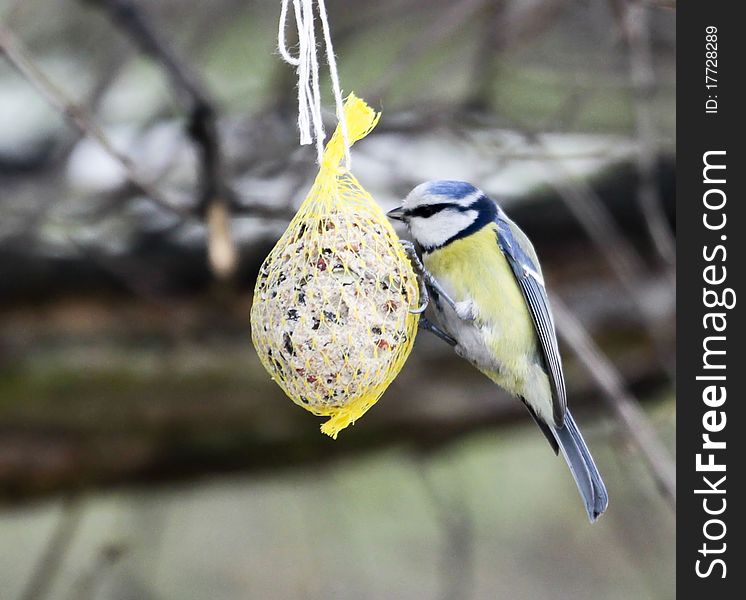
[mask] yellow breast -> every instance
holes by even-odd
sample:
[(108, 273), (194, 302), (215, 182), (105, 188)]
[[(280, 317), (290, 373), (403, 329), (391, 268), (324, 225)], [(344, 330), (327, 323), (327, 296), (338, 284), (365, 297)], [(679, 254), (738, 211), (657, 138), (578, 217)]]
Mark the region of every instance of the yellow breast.
[[(516, 282), (510, 265), (497, 244), (495, 227), (490, 225), (470, 236), (453, 242), (424, 256), (425, 266), (445, 288), (455, 301), (460, 302), (469, 299), (473, 300), (476, 317), (475, 324), (482, 329), (485, 343), (504, 371), (501, 377), (496, 373), (484, 371), (494, 380), (511, 391), (518, 392), (529, 366), (534, 363), (537, 355), (538, 345), (533, 323), (522, 293)], [(508, 374), (511, 382), (504, 379)]]

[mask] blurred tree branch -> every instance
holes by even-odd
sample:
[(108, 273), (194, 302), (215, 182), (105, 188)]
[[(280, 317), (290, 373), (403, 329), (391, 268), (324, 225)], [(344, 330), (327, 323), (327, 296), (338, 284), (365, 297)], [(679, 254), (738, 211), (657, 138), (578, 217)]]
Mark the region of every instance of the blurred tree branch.
[(25, 48), (9, 29), (0, 24), (0, 51), (14, 68), (33, 85), (49, 104), (53, 108), (59, 112), (69, 123), (91, 139), (95, 140), (108, 155), (121, 166), (133, 187), (163, 209), (184, 219), (193, 218), (193, 213), (169, 200), (150, 183), (146, 181), (137, 173), (135, 165), (131, 158), (116, 148), (90, 113), (87, 108), (73, 101), (60, 89), (51, 80), (33, 60)]
[(217, 110), (204, 85), (185, 61), (181, 60), (165, 41), (139, 4), (130, 0), (81, 0), (102, 9), (114, 24), (146, 55), (159, 65), (170, 82), (178, 99), (187, 107), (189, 118), (187, 130), (198, 149), (200, 157), (199, 191), (196, 206), (197, 213), (207, 222), (209, 258), (214, 272), (221, 278), (230, 278), (236, 269), (236, 251), (230, 228), (230, 200), (232, 193), (224, 177), (224, 169), (221, 146), (217, 124)]
[[(240, 470), (246, 474), (312, 465), (403, 444), (428, 454), (466, 435), (528, 421), (526, 410), (449, 350), (423, 335), (405, 370), (370, 415), (334, 442), (318, 433), (318, 420), (290, 402), (259, 366), (237, 321), (247, 312), (233, 306), (230, 318), (207, 307), (184, 323), (184, 305), (151, 306), (140, 319), (130, 306), (118, 310), (128, 317), (124, 354), (106, 369), (92, 368), (77, 374), (75, 370), (49, 374), (18, 390), (13, 369), (3, 370), (3, 407), (0, 413), (0, 499), (24, 498), (59, 490), (126, 482), (174, 480), (203, 474)], [(205, 352), (203, 340), (229, 330), (241, 338), (241, 348), (221, 342), (212, 349), (220, 363), (174, 371), (183, 360), (170, 347), (198, 344)], [(624, 379), (639, 390), (662, 385), (645, 351), (629, 340), (623, 352)], [(131, 344), (145, 327), (152, 345), (157, 334), (152, 322), (159, 314), (163, 326), (178, 332), (203, 322), (204, 334), (194, 330), (192, 343), (182, 335), (157, 342), (159, 361)], [(596, 382), (585, 383), (571, 377), (574, 409), (597, 407)], [(578, 373), (577, 365), (568, 359), (568, 374)], [(146, 358), (150, 375), (137, 368)], [(598, 372), (586, 365), (589, 376), (596, 377)], [(115, 322), (123, 322), (122, 317), (112, 316)], [(240, 367), (225, 365), (239, 361)]]
[(475, 539), (476, 525), (463, 493), (465, 483), (463, 475), (452, 466), (449, 476), (449, 484), (446, 489), (432, 474), (427, 461), (421, 459), (417, 464), (417, 472), (424, 488), (433, 505), (441, 535), (440, 567), (439, 571), (442, 589), (438, 597), (442, 600), (450, 600), (473, 597), (475, 561)]
[(83, 515), (84, 501), (77, 495), (68, 495), (64, 497), (61, 505), (59, 519), (35, 567), (32, 571), (25, 589), (18, 600), (43, 600), (48, 597), (55, 578), (59, 571), (73, 541)]
[(401, 76), (426, 53), (430, 51), (436, 44), (441, 43), (467, 22), (476, 13), (484, 6), (487, 0), (459, 0), (448, 11), (438, 16), (432, 26), (417, 33), (413, 39), (399, 54), (392, 66), (377, 83), (374, 89), (365, 94), (371, 97), (384, 97)]
[[(604, 257), (629, 296), (638, 308), (649, 332), (651, 339), (656, 346), (659, 360), (668, 373), (672, 382), (675, 378), (675, 369), (671, 346), (665, 338), (666, 327), (660, 320), (653, 302), (641, 289), (639, 283), (641, 276), (650, 271), (638, 250), (634, 246), (625, 236), (615, 222), (607, 209), (590, 187), (573, 177), (562, 165), (561, 161), (557, 160), (546, 163), (558, 176), (551, 184), (557, 191), (589, 236), (598, 250)], [(670, 301), (673, 302), (673, 290), (670, 291)]]
[(655, 182), (658, 158), (657, 138), (655, 129), (656, 125), (652, 103), (655, 92), (656, 77), (653, 63), (650, 15), (650, 7), (639, 0), (623, 0), (620, 18), (620, 27), (628, 52), (631, 85), (634, 93), (636, 135), (638, 140), (637, 161), (640, 178), (637, 198), (642, 210), (651, 240), (660, 258), (671, 270), (670, 281), (674, 286), (675, 244), (672, 232), (665, 215)]

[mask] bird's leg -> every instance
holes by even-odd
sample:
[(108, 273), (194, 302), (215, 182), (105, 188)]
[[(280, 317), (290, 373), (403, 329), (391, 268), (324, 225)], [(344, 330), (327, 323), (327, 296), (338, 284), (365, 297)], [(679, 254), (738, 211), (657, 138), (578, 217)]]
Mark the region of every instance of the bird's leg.
[[(421, 282), (426, 284), (420, 288), (431, 288), (437, 297), (442, 297), (445, 302), (451, 307), (462, 320), (468, 321), (472, 321), (476, 318), (473, 312), (473, 302), (467, 301), (457, 303), (452, 299), (435, 278), (424, 266), (416, 252), (414, 244), (408, 240), (401, 240), (401, 243), (411, 261), (416, 274)], [(422, 308), (412, 312), (420, 313), (424, 311), (427, 305), (427, 301)], [(429, 297), (425, 289), (425, 297), (429, 302)]]
[[(455, 304), (433, 276), (427, 271), (416, 252), (414, 244), (408, 240), (401, 240), (401, 244), (413, 265), (420, 289), (420, 297), (422, 299), (422, 305), (416, 309), (410, 310), (411, 313), (420, 314), (427, 308), (430, 300), (430, 294), (428, 290), (428, 286), (432, 287), (436, 298), (442, 296), (448, 304), (455, 308)], [(441, 329), (435, 325), (424, 316), (420, 316), (419, 321), (419, 327), (433, 334), (440, 339), (453, 347), (457, 346), (457, 341)]]
[(425, 278), (421, 275), (425, 269), (418, 257), (413, 243), (408, 240), (399, 240), (413, 265), (419, 288), (419, 295), (421, 302), (420, 306), (414, 309), (408, 310), (412, 314), (422, 314), (426, 309), (429, 304), (430, 299)]
[(454, 347), (457, 345), (457, 341), (438, 327), (432, 323), (425, 317), (421, 316), (419, 320), (419, 327), (433, 334), (437, 337), (451, 346)]

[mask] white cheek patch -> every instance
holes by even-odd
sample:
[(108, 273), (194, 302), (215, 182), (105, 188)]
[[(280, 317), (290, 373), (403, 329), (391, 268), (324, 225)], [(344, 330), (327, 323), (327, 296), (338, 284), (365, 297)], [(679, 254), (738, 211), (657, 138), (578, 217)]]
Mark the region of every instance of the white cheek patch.
[(409, 223), (411, 232), (416, 241), (425, 248), (432, 248), (440, 246), (474, 223), (478, 216), (477, 210), (470, 210), (462, 212), (450, 209), (446, 209), (427, 218), (417, 217), (411, 218)]

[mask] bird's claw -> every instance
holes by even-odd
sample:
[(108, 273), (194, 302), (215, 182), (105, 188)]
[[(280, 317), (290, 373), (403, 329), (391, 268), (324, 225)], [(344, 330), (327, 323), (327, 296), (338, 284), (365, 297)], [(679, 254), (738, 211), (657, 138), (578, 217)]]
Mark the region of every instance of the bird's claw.
[(457, 303), (451, 298), (432, 274), (428, 272), (424, 265), (417, 254), (414, 243), (408, 240), (399, 240), (404, 248), (406, 253), (410, 259), (415, 272), (417, 276), (421, 292), (421, 297), (425, 298), (424, 306), (409, 310), (417, 315), (423, 312), (429, 302), (429, 298), (428, 287), (432, 290), (433, 295), (437, 298), (442, 297), (445, 301), (457, 314), (462, 320), (469, 321), (474, 321), (476, 317), (473, 302), (469, 300)]
[(422, 302), (418, 307), (409, 309), (409, 313), (418, 315), (423, 313), (427, 308), (429, 304), (429, 299), (426, 288), (422, 283), (418, 281), (420, 288), (420, 299), (425, 298)]
[(427, 273), (424, 266), (417, 255), (414, 243), (408, 240), (399, 240), (404, 249), (413, 266), (417, 280), (419, 289), (419, 295), (421, 303), (418, 307), (409, 309), (410, 314), (422, 314), (426, 309), (430, 302), (429, 293), (427, 287), (425, 274)]
[(399, 241), (402, 246), (409, 255), (411, 253), (416, 254), (415, 245), (411, 240), (402, 240), (400, 239)]

